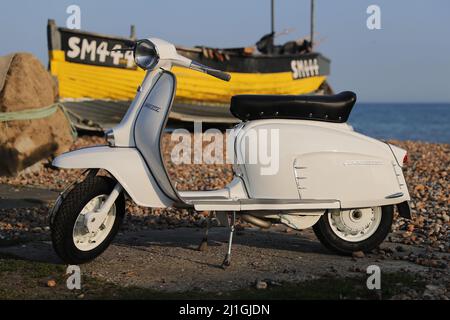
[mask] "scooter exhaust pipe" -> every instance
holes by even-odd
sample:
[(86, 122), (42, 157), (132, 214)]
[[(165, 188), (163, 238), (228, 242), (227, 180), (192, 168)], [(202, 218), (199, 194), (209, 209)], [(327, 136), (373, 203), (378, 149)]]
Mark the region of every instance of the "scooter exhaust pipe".
[(263, 229), (269, 229), (272, 225), (273, 224), (269, 221), (261, 219), (249, 214), (241, 214), (240, 217), (243, 220), (255, 226), (259, 227)]

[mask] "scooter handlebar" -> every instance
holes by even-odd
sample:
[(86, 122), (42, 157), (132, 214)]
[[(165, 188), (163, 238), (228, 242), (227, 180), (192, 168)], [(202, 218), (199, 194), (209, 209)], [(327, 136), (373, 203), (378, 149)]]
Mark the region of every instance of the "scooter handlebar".
[(215, 77), (221, 80), (226, 81), (230, 81), (232, 76), (228, 73), (215, 69), (209, 67), (201, 64), (194, 61), (193, 60), (189, 68), (191, 68), (198, 71), (203, 72), (207, 74)]
[(222, 80), (227, 81), (227, 82), (231, 80), (231, 76), (229, 73), (223, 72), (219, 70), (213, 69), (207, 69), (206, 72), (208, 74)]

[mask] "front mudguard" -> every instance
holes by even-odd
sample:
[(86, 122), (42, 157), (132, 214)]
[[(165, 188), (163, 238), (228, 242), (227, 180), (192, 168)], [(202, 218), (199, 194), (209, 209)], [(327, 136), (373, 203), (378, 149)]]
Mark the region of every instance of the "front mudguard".
[(52, 165), (59, 168), (70, 169), (105, 169), (122, 185), (124, 189), (137, 205), (145, 207), (164, 208), (173, 205), (173, 201), (165, 195), (154, 179), (146, 164), (138, 150), (134, 148), (121, 148), (105, 146), (98, 146), (85, 148), (63, 154), (54, 159)]
[(53, 205), (53, 206), (49, 212), (48, 217), (48, 221), (50, 225), (51, 228), (56, 215), (61, 205), (66, 197), (77, 184), (80, 183), (86, 179), (90, 176), (94, 176), (98, 173), (99, 169), (87, 169), (74, 181), (66, 186), (63, 191), (60, 192), (58, 197)]

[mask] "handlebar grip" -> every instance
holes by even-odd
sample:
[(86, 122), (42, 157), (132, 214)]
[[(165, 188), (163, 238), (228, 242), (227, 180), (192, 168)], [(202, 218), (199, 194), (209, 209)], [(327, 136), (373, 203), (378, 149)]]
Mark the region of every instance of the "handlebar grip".
[(219, 79), (226, 81), (230, 81), (231, 79), (231, 75), (227, 73), (223, 72), (219, 70), (211, 69), (207, 68), (209, 69), (206, 69), (206, 73)]
[(225, 72), (215, 69), (206, 66), (194, 61), (191, 61), (190, 68), (197, 71), (202, 72), (215, 77), (221, 80), (228, 81), (232, 80), (231, 79), (231, 75)]

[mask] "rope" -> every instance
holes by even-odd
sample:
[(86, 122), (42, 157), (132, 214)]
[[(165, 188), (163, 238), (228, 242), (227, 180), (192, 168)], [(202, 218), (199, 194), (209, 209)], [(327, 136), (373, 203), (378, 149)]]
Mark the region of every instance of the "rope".
[(72, 123), (70, 119), (69, 113), (63, 104), (59, 103), (55, 103), (55, 104), (45, 107), (37, 109), (32, 109), (24, 110), (13, 112), (0, 112), (0, 122), (30, 120), (40, 119), (49, 117), (55, 113), (59, 108), (63, 112), (70, 125), (71, 133), (74, 140), (76, 139), (78, 135), (76, 129)]

